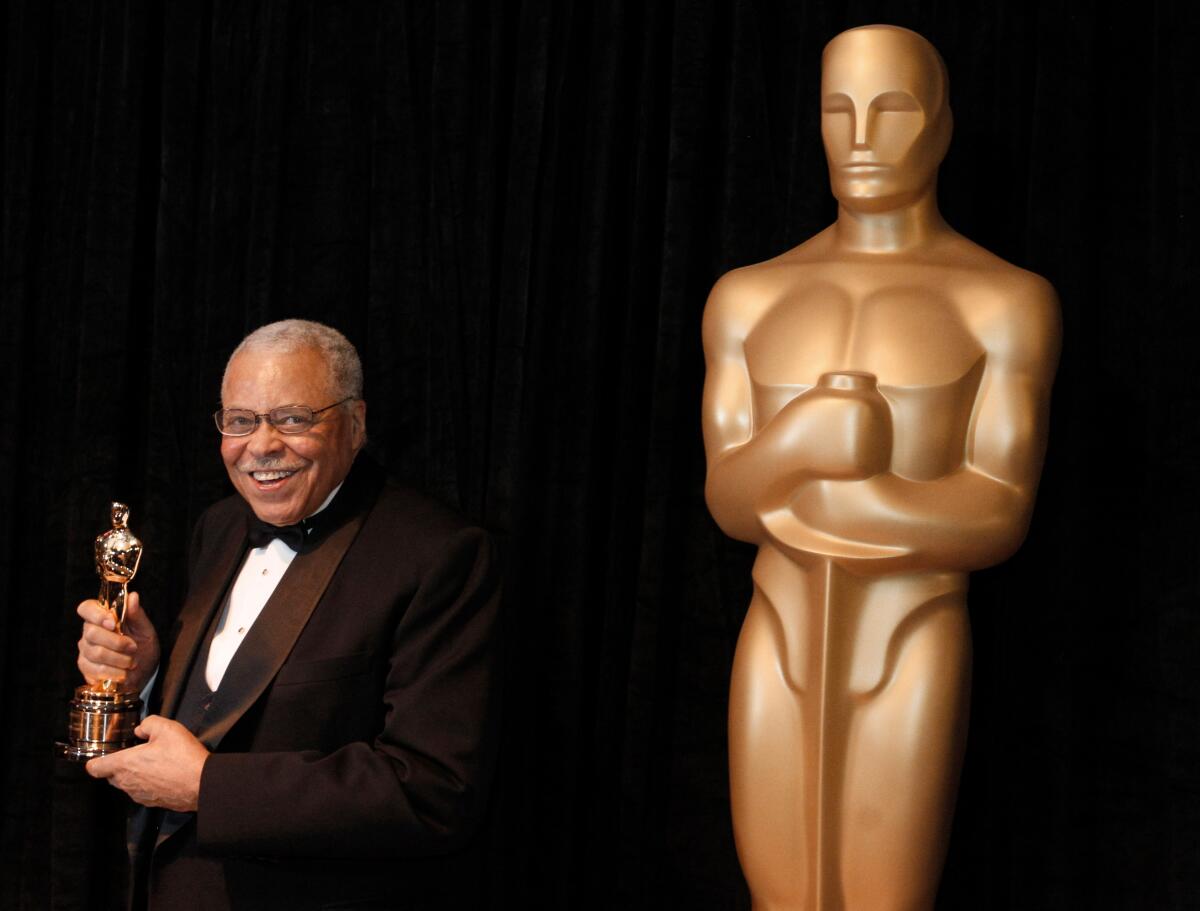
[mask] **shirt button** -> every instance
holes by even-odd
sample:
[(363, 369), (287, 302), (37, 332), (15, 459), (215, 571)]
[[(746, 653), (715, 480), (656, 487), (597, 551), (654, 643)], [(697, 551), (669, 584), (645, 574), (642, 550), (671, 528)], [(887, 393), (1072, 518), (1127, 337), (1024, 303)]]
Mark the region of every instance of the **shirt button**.
[(268, 575), (268, 569), (264, 568), (261, 573), (264, 576)]

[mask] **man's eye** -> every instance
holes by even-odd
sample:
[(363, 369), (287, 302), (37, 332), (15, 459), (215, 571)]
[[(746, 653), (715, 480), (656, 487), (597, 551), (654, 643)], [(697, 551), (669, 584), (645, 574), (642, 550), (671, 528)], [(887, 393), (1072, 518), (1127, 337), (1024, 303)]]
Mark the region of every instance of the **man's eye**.
[(243, 416), (230, 416), (225, 419), (225, 425), (227, 429), (235, 431), (243, 431), (251, 428), (254, 424), (254, 419)]
[(283, 414), (275, 423), (291, 427), (302, 426), (308, 423), (308, 419), (304, 415), (298, 414)]

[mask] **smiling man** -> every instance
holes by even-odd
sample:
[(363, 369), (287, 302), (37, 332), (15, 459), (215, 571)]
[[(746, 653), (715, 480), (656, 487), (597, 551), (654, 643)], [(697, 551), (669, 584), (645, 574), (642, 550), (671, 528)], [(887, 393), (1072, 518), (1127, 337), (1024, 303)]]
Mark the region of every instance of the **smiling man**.
[[(317, 512), (348, 472), (365, 439), (365, 403), (361, 398), (361, 370), (347, 352), (331, 344), (327, 351), (316, 347), (276, 350), (252, 336), (241, 345), (228, 364), (222, 386), (223, 407), (215, 416), (222, 435), (221, 453), (232, 483), (260, 520), (280, 527), (294, 524)], [(315, 403), (338, 395), (340, 400), (318, 407)], [(272, 425), (278, 433), (262, 432), (263, 424)], [(293, 400), (314, 405), (278, 403)]]
[[(423, 908), (451, 904), (453, 856), (462, 847), (483, 810), (495, 746), (495, 636), (498, 582), (488, 537), (443, 507), (389, 480), (365, 454), (366, 416), (359, 356), (341, 333), (315, 322), (288, 320), (263, 327), (246, 338), (229, 359), (216, 418), (223, 461), (238, 495), (216, 504), (199, 519), (190, 550), (188, 597), (161, 653), (171, 655), (161, 669), (158, 635), (132, 593), (121, 635), (94, 600), (83, 602), (79, 666), (88, 682), (111, 677), (147, 689), (151, 713), (137, 730), (147, 743), (88, 762), (88, 771), (122, 789), (141, 807), (131, 826), (134, 907), (182, 909), (366, 907)], [(409, 859), (450, 854), (441, 865)]]

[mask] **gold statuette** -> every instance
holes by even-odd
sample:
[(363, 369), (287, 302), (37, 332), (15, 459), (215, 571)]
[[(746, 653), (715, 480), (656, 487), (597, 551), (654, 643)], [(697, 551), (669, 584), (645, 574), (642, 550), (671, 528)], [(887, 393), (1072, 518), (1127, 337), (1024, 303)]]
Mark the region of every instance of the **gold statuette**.
[[(68, 759), (83, 761), (123, 749), (139, 742), (133, 732), (140, 720), (142, 704), (138, 694), (125, 688), (123, 681), (107, 679), (95, 684), (86, 684), (76, 688), (75, 697), (70, 704), (68, 741), (56, 743), (56, 753)], [(127, 528), (129, 509), (125, 504), (114, 502), (111, 507), (112, 528), (95, 539), (95, 564), (101, 580), (98, 601), (113, 617), (116, 631), (120, 634), (125, 612), (127, 589), (139, 566), (143, 545)]]

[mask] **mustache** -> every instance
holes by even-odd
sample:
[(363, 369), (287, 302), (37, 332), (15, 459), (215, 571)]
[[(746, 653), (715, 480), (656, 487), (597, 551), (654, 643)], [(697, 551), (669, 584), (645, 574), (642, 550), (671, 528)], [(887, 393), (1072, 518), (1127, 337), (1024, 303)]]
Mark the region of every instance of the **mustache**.
[(252, 459), (238, 463), (237, 468), (240, 472), (269, 471), (298, 471), (305, 465), (288, 465), (282, 459), (275, 457), (262, 457), (264, 458)]

